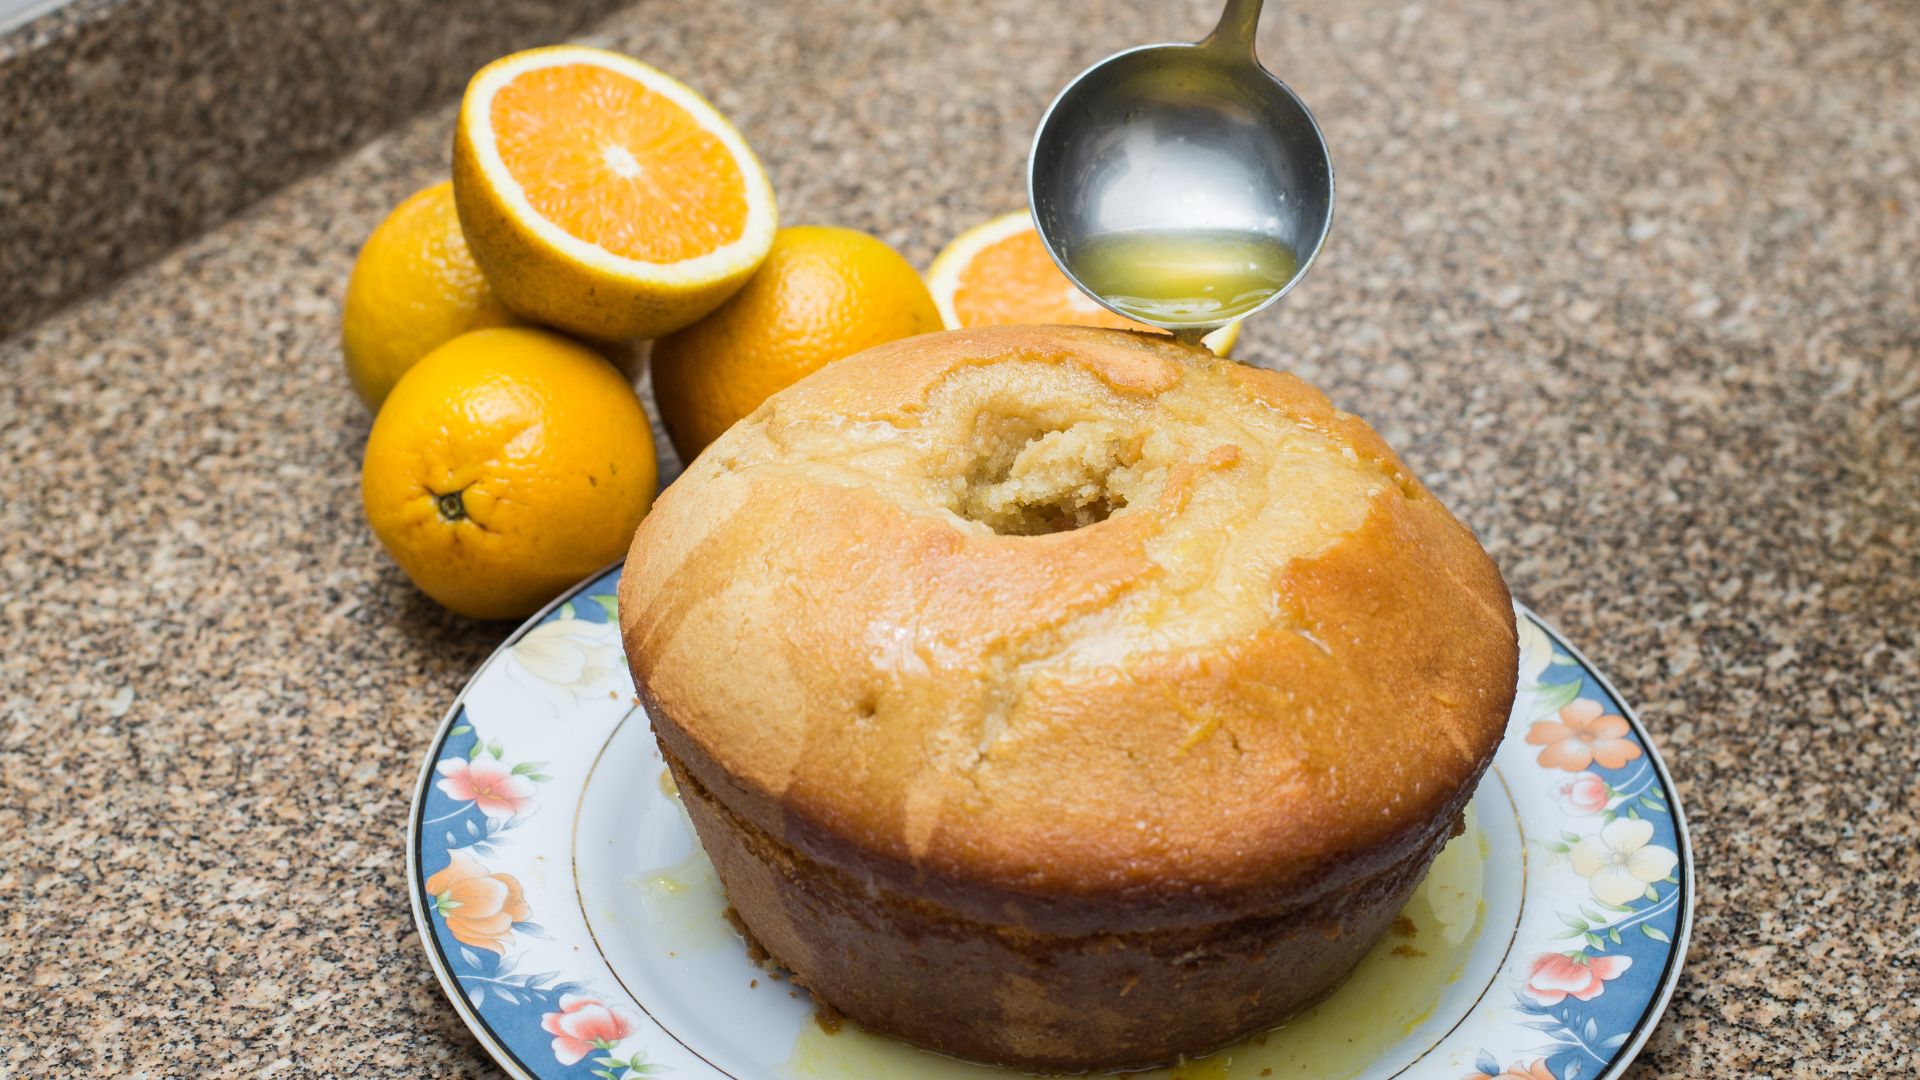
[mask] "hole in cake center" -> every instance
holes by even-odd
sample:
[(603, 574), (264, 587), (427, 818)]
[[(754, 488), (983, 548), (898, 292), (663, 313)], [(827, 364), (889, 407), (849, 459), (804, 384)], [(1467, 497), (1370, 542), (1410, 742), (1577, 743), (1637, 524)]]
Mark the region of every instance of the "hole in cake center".
[(1140, 456), (1140, 442), (1108, 421), (1090, 420), (1052, 427), (1022, 416), (981, 417), (975, 424), (970, 453), (954, 509), (959, 515), (984, 524), (1001, 535), (1037, 536), (1068, 531), (1101, 522), (1127, 506), (1132, 466)]

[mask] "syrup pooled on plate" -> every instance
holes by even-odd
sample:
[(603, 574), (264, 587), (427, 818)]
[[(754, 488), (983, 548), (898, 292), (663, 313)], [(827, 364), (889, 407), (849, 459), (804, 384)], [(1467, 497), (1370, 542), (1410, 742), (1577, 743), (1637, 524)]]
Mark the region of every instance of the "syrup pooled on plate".
[(1286, 287), (1299, 270), (1295, 249), (1272, 237), (1232, 231), (1139, 230), (1107, 233), (1076, 247), (1070, 259), (1075, 274), (1086, 287), (1128, 316), (1173, 329), (1182, 340), (1195, 341), (1207, 332), (1253, 310)]

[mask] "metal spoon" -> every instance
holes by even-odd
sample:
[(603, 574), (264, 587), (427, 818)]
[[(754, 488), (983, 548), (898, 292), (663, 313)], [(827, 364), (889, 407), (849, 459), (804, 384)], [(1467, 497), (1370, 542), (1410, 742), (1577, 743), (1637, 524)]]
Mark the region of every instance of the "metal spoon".
[[(1335, 183), (1326, 145), (1314, 117), (1290, 88), (1259, 65), (1253, 38), (1263, 0), (1228, 0), (1219, 24), (1202, 42), (1140, 46), (1112, 55), (1082, 72), (1052, 103), (1037, 129), (1029, 161), (1028, 192), (1035, 225), (1051, 257), (1076, 285), (1104, 306), (1124, 316), (1166, 329), (1191, 342), (1225, 323), (1276, 303), (1305, 274), (1324, 242), (1331, 220)], [(1195, 236), (1232, 245), (1283, 246), (1292, 253), (1291, 272), (1270, 274), (1271, 293), (1248, 292), (1233, 310), (1143, 310), (1116, 276), (1132, 261), (1097, 257), (1119, 237), (1134, 251), (1149, 251), (1157, 241), (1191, 241)]]

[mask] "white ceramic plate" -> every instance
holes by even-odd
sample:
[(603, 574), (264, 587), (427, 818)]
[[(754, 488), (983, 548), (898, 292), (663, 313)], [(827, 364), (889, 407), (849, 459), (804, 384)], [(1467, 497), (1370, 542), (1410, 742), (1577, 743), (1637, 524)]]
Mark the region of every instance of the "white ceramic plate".
[[(831, 1035), (816, 1024), (807, 994), (752, 963), (722, 915), (725, 902), (670, 783), (628, 676), (613, 615), (617, 566), (581, 585), (515, 632), (455, 700), (423, 766), (412, 810), (408, 854), (415, 918), (442, 987), (481, 1043), (513, 1076), (544, 1079), (651, 1075), (834, 1080), (879, 1077), (985, 1078), (1014, 1075), (921, 1052), (846, 1024)], [(1693, 878), (1685, 824), (1670, 781), (1647, 735), (1602, 675), (1535, 616), (1521, 608), (1521, 688), (1506, 739), (1471, 808), (1472, 827), (1443, 853), (1400, 924), (1331, 1000), (1275, 1032), (1211, 1056), (1143, 1075), (1191, 1080), (1249, 1077), (1597, 1080), (1619, 1076), (1652, 1029), (1677, 981), (1691, 923)]]

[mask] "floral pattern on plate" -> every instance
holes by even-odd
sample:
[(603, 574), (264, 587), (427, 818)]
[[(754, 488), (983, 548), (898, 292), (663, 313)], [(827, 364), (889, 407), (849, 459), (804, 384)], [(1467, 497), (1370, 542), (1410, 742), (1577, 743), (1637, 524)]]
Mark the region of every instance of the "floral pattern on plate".
[[(587, 917), (574, 850), (579, 801), (611, 737), (629, 719), (642, 723), (614, 621), (617, 566), (590, 580), (525, 625), (480, 669), (445, 719), (417, 785), (409, 852), (415, 916), (437, 975), (462, 1016), (494, 1057), (516, 1077), (732, 1076), (662, 1025), (608, 964)], [(1362, 1072), (1443, 1080), (1606, 1080), (1622, 1072), (1662, 1010), (1678, 974), (1691, 916), (1691, 875), (1684, 827), (1659, 758), (1622, 702), (1591, 665), (1522, 608), (1520, 691), (1494, 768), (1510, 798), (1524, 848), (1523, 893), (1513, 925), (1481, 930), (1512, 937), (1458, 1017), (1406, 1064)], [(615, 779), (634, 786), (634, 800), (657, 796), (656, 775)]]
[[(620, 990), (579, 971), (539, 921), (518, 876), (498, 867), (517, 867), (523, 857), (516, 832), (549, 812), (543, 788), (553, 783), (549, 761), (523, 760), (516, 746), (477, 730), (473, 704), (462, 702), (450, 717), (416, 803), (414, 852), (416, 909), (424, 909), (443, 975), (510, 1053), (510, 1067), (537, 1076), (589, 1075), (609, 1080), (665, 1073), (670, 1067), (648, 1061), (644, 1019)], [(613, 577), (572, 595), (510, 639), (483, 670), (494, 671), (550, 709), (556, 724), (587, 700), (633, 705), (614, 616)]]
[(1500, 1047), (1481, 1050), (1465, 1080), (1577, 1080), (1611, 1073), (1610, 1067), (1626, 1063), (1657, 1017), (1683, 953), (1675, 945), (1690, 888), (1680, 875), (1685, 828), (1670, 804), (1667, 779), (1610, 686), (1552, 636), (1532, 613), (1521, 611), (1518, 623), (1521, 640), (1520, 684), (1505, 756), (1518, 733), (1533, 759), (1520, 768), (1542, 785), (1558, 809), (1558, 836), (1534, 838), (1529, 848), (1547, 855), (1544, 871), (1550, 878), (1572, 873), (1585, 887), (1559, 887), (1545, 894), (1561, 926), (1549, 948), (1521, 958), (1526, 978), (1505, 1009), (1519, 1022)]

